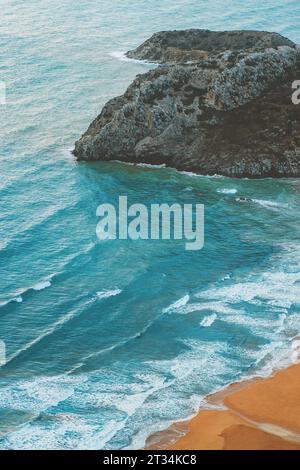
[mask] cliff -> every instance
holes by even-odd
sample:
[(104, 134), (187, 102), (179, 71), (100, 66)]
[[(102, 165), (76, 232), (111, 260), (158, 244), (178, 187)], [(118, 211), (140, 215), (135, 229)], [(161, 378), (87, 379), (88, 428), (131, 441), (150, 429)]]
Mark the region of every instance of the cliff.
[(137, 77), (122, 96), (110, 100), (75, 146), (74, 153), (78, 160), (118, 160), (159, 164), (163, 163), (181, 170), (195, 171), (204, 174), (220, 174), (239, 177), (267, 177), (300, 176), (300, 107), (292, 103), (292, 82), (300, 78), (300, 48), (289, 40), (275, 33), (248, 31), (214, 32), (203, 30), (189, 30), (156, 33), (135, 50), (127, 53), (128, 57), (160, 63), (157, 68)]

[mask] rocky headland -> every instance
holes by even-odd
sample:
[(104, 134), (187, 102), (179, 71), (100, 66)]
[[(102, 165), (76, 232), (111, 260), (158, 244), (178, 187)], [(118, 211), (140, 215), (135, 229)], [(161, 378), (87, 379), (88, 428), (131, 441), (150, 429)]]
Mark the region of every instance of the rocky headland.
[(97, 161), (118, 160), (137, 163), (164, 164), (178, 169), (211, 175), (218, 174), (235, 177), (300, 177), (300, 106), (292, 103), (292, 82), (300, 79), (300, 47), (277, 33), (246, 31), (213, 32), (206, 30), (187, 30), (156, 33), (136, 49), (127, 53), (127, 57), (159, 64), (156, 68), (136, 77), (123, 95), (110, 100), (75, 145), (74, 153), (78, 160)]

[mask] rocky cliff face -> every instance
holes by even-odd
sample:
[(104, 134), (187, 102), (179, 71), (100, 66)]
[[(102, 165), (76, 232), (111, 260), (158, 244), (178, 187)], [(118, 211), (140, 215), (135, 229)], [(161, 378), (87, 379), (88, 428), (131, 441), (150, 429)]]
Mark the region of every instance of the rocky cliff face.
[(293, 79), (300, 79), (300, 48), (287, 39), (275, 33), (255, 32), (251, 31), (213, 32), (201, 30), (189, 30), (157, 33), (135, 50), (127, 53), (130, 58), (154, 61), (161, 64), (157, 68), (137, 77), (122, 96), (113, 99), (106, 104), (100, 114), (76, 144), (74, 153), (79, 160), (120, 160), (132, 162), (165, 163), (178, 169), (198, 172), (204, 174), (220, 174), (239, 177), (300, 176), (300, 106), (293, 105), (291, 100)]

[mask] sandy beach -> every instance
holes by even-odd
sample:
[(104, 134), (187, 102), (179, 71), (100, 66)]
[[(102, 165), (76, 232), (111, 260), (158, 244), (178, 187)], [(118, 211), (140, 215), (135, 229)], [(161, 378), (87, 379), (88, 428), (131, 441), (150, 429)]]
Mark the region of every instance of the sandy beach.
[(287, 369), (277, 372), (273, 377), (232, 385), (225, 390), (209, 397), (209, 403), (223, 405), (223, 409), (217, 410), (202, 410), (190, 422), (178, 423), (173, 425), (166, 431), (150, 437), (147, 443), (147, 448), (151, 449), (166, 448), (174, 450), (300, 450), (300, 363)]

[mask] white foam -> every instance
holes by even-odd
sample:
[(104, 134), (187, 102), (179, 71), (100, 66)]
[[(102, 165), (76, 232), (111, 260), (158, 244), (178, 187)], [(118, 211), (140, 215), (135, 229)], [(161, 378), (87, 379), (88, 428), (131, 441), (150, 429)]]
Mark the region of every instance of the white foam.
[(217, 191), (218, 193), (227, 194), (235, 194), (239, 191), (237, 189), (233, 188), (232, 189), (228, 188), (224, 188), (222, 189), (218, 189)]
[(79, 414), (65, 413), (56, 416), (56, 421), (49, 427), (44, 426), (38, 422), (28, 425), (23, 426), (13, 433), (9, 434), (5, 437), (1, 448), (4, 449), (16, 448), (20, 450), (27, 450), (31, 449), (38, 450), (60, 450), (64, 449), (71, 450), (99, 450), (104, 448), (105, 446), (123, 426), (122, 422), (110, 419), (106, 424), (101, 426), (90, 419), (87, 419)]
[(51, 282), (48, 280), (44, 280), (46, 281), (42, 281), (33, 286), (33, 290), (38, 291), (39, 291), (51, 286)]
[[(63, 272), (63, 268), (71, 261), (71, 257), (69, 257), (66, 262), (63, 266), (61, 272), (57, 272), (48, 276), (48, 278), (32, 286), (27, 287), (18, 289), (13, 293), (11, 294), (15, 296), (6, 301), (2, 302), (0, 302), (0, 307), (2, 307), (10, 303), (11, 302), (22, 302), (23, 300), (23, 296), (28, 292), (32, 290), (37, 291), (39, 291), (51, 286), (51, 280), (56, 276), (60, 274)], [(79, 255), (77, 254), (74, 256), (72, 256), (72, 259), (76, 258)], [(85, 250), (84, 253), (86, 252)]]
[(213, 178), (224, 179), (227, 178), (223, 175), (216, 174), (212, 175), (210, 175), (202, 174), (190, 171), (173, 169), (179, 173), (187, 176), (194, 177), (209, 178), (207, 179)]
[(109, 298), (109, 297), (118, 295), (123, 291), (120, 289), (114, 289), (112, 290), (108, 290), (97, 292), (97, 296), (98, 300)]
[(57, 156), (60, 157), (61, 157), (62, 161), (66, 161), (67, 162), (73, 166), (76, 166), (76, 158), (73, 153), (74, 147), (70, 147), (68, 148), (62, 148), (60, 152), (59, 151)]
[(210, 310), (214, 312), (222, 313), (227, 314), (234, 313), (232, 314), (237, 314), (237, 310), (228, 305), (224, 302), (220, 301), (213, 301), (211, 302), (203, 302), (193, 303), (185, 306), (181, 306), (180, 311), (181, 314), (187, 314), (195, 312), (200, 312)]
[(292, 341), (292, 353), (291, 358), (293, 363), (297, 363), (299, 362), (300, 354), (300, 339), (297, 339)]
[(289, 205), (285, 203), (280, 203), (276, 201), (263, 200), (254, 198), (250, 198), (246, 197), (248, 198), (236, 198), (236, 202), (257, 204), (265, 208), (276, 210), (289, 207)]
[(209, 327), (214, 323), (217, 318), (217, 314), (212, 314), (212, 315), (204, 317), (205, 318), (201, 321), (200, 325), (204, 327)]
[[(273, 270), (248, 275), (222, 283), (198, 294), (198, 302), (190, 304), (190, 296), (186, 294), (164, 310), (180, 313), (210, 310), (209, 315), (204, 316), (201, 325), (208, 328), (217, 318), (230, 324), (244, 326), (261, 338), (270, 340), (267, 345), (264, 341), (252, 347), (247, 343), (231, 344), (226, 342), (190, 340), (183, 341), (188, 350), (174, 358), (162, 361), (157, 360), (147, 364), (152, 368), (153, 374), (140, 374), (125, 384), (117, 371), (116, 377), (108, 377), (105, 370), (105, 383), (85, 381), (85, 376), (79, 375), (74, 376), (79, 380), (80, 388), (74, 393), (73, 376), (69, 377), (70, 383), (69, 394), (73, 403), (81, 405), (80, 397), (84, 396), (84, 403), (96, 407), (114, 407), (124, 414), (124, 418), (116, 420), (113, 415), (100, 425), (87, 414), (83, 416), (58, 413), (52, 415), (51, 427), (47, 429), (38, 421), (9, 435), (5, 445), (11, 448), (98, 448), (109, 447), (111, 439), (121, 430), (134, 440), (129, 448), (141, 448), (149, 434), (160, 429), (165, 429), (172, 421), (179, 421), (196, 411), (201, 406), (206, 406), (198, 390), (202, 383), (210, 393), (228, 385), (225, 380), (235, 381), (239, 379), (240, 361), (246, 361), (255, 371), (253, 376), (268, 376), (276, 369), (299, 359), (300, 339), (292, 330), (299, 331), (300, 322), (299, 313), (291, 313), (282, 304), (291, 305), (299, 300), (299, 289), (300, 273), (298, 273), (298, 246), (274, 256), (272, 260)], [(46, 384), (32, 384), (26, 406), (20, 392), (19, 384), (8, 392), (14, 394), (13, 403), (19, 403), (23, 409), (48, 411), (44, 408), (55, 403), (56, 388), (52, 389)], [(271, 318), (258, 313), (253, 308), (253, 314), (241, 309), (241, 301), (268, 308), (272, 314)], [(12, 402), (6, 390), (0, 401)], [(292, 267), (291, 262), (294, 262), (294, 272), (284, 272), (284, 266)], [(56, 390), (65, 389), (64, 384), (60, 383)], [(133, 437), (129, 430), (135, 426)], [(59, 401), (65, 396), (65, 391), (59, 397)], [(229, 353), (234, 350), (235, 359)], [(241, 380), (249, 378), (246, 374)], [(125, 343), (121, 341), (116, 347)], [(167, 423), (166, 416), (171, 417)]]
[(213, 299), (231, 304), (242, 302), (249, 302), (256, 305), (268, 305), (284, 309), (289, 308), (294, 304), (299, 303), (299, 292), (300, 272), (286, 272), (282, 270), (286, 261), (289, 265), (289, 259), (285, 260), (283, 254), (283, 258), (279, 257), (278, 262), (279, 266), (276, 265), (273, 270), (262, 272), (259, 276), (255, 273), (251, 274), (244, 279), (229, 285), (214, 287), (203, 292), (199, 292), (195, 297), (209, 300)]
[(113, 51), (108, 54), (108, 55), (120, 61), (125, 62), (131, 62), (142, 65), (150, 66), (154, 67), (156, 64), (152, 62), (150, 62), (146, 60), (140, 60), (132, 58), (130, 58), (126, 56), (126, 52), (122, 51)]
[(253, 199), (253, 202), (258, 204), (264, 207), (269, 208), (284, 208), (288, 207), (288, 204), (281, 203), (273, 201), (263, 200), (257, 199)]
[(19, 350), (7, 358), (6, 364), (7, 364), (37, 344), (45, 338), (51, 335), (62, 327), (66, 323), (68, 322), (82, 311), (91, 301), (87, 301), (83, 306), (72, 310), (64, 315), (46, 329), (38, 336), (26, 344)]
[(183, 171), (177, 170), (179, 173), (190, 177), (203, 177), (206, 175), (202, 175), (194, 172), (188, 171), (181, 170)]
[(83, 382), (84, 377), (75, 376), (59, 375), (60, 376), (44, 377), (39, 377), (27, 380), (20, 380), (16, 382), (16, 386), (12, 387), (11, 385), (3, 386), (0, 395), (0, 406), (13, 408), (17, 410), (25, 410), (38, 413), (50, 406), (54, 406), (72, 395), (77, 384)]
[(174, 310), (177, 310), (184, 306), (189, 302), (190, 297), (188, 294), (186, 295), (170, 305), (162, 311), (164, 312), (162, 313), (168, 313)]
[(232, 324), (234, 326), (241, 326), (245, 327), (253, 333), (268, 339), (273, 340), (276, 335), (282, 330), (283, 326), (283, 320), (281, 316), (276, 319), (269, 319), (268, 317), (264, 317), (252, 316), (248, 314), (244, 314), (241, 312), (236, 311), (235, 315), (226, 315), (226, 317), (222, 317), (222, 320), (228, 324)]
[(153, 164), (140, 162), (130, 162), (118, 160), (112, 160), (112, 162), (128, 166), (132, 166), (136, 167), (154, 169), (159, 169), (166, 168), (166, 164)]
[(16, 296), (10, 299), (5, 301), (1, 301), (0, 303), (0, 307), (4, 307), (12, 302), (21, 303), (23, 302), (23, 298), (22, 295), (16, 295)]
[[(231, 376), (232, 368), (231, 361), (225, 356), (226, 344), (218, 341), (212, 342), (198, 340), (182, 340), (187, 350), (171, 360), (157, 360), (148, 362), (152, 369), (163, 376), (169, 377), (172, 373), (172, 378), (165, 382), (164, 387), (160, 388), (159, 396), (155, 395), (152, 401), (148, 400), (143, 404), (141, 418), (150, 413), (154, 419), (149, 422), (147, 426), (141, 427), (138, 432), (134, 434), (132, 443), (127, 449), (137, 449), (143, 447), (148, 436), (160, 430), (165, 429), (170, 425), (175, 422), (185, 421), (193, 416), (199, 409), (204, 399), (203, 393), (200, 392), (201, 388), (201, 384), (214, 384), (212, 392), (219, 388), (222, 383), (222, 376), (227, 373)], [(207, 372), (209, 369), (209, 377)]]
[[(113, 405), (119, 409), (127, 414), (127, 416), (132, 416), (145, 402), (153, 393), (162, 389), (167, 385), (164, 377), (154, 374), (140, 374), (139, 377), (143, 382), (139, 389), (136, 393), (124, 394), (120, 394), (118, 398), (114, 395), (113, 401)], [(133, 393), (135, 388), (132, 388)]]
[[(102, 449), (119, 431), (125, 427), (128, 420), (137, 410), (142, 409), (145, 402), (151, 395), (167, 385), (164, 377), (157, 374), (138, 374), (124, 381), (125, 377), (121, 372), (112, 370), (99, 371), (92, 375), (88, 374), (72, 376), (61, 376), (42, 378), (36, 378), (26, 381), (22, 380), (18, 381), (15, 387), (8, 386), (3, 388), (3, 392), (0, 397), (0, 405), (7, 404), (12, 408), (29, 411), (33, 416), (26, 424), (7, 434), (1, 444), (2, 449), (7, 447), (22, 449), (60, 449), (64, 448), (81, 449)], [(45, 425), (48, 409), (55, 407), (66, 400), (69, 406), (80, 407), (87, 407), (88, 411), (84, 413), (52, 412), (49, 425)], [(89, 413), (90, 407), (100, 409), (115, 408), (123, 413), (123, 418), (118, 412), (116, 420), (114, 414), (106, 416), (104, 423), (101, 414)], [(44, 413), (42, 420), (34, 420), (40, 413)]]
[(141, 163), (136, 163), (136, 166), (140, 167), (151, 168), (166, 168), (166, 164), (157, 164)]

